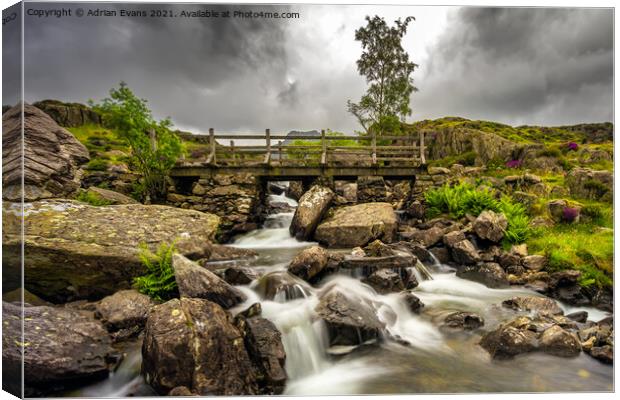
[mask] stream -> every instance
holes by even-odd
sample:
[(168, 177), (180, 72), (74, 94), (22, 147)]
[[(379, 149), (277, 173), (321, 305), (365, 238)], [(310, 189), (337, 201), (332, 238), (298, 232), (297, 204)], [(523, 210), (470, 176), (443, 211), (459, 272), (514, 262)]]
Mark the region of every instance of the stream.
[[(256, 290), (257, 280), (245, 286), (238, 286), (248, 297), (247, 301), (231, 310), (234, 314), (257, 302), (261, 303), (264, 317), (272, 321), (281, 332), (286, 353), (286, 370), (289, 377), (284, 395), (434, 393), (613, 391), (613, 368), (583, 353), (574, 358), (562, 358), (540, 353), (522, 355), (510, 360), (494, 360), (478, 345), (481, 335), (480, 331), (446, 331), (439, 328), (441, 316), (453, 311), (472, 311), (483, 317), (485, 322), (483, 329), (487, 330), (516, 315), (511, 311), (501, 307), (501, 302), (514, 296), (541, 295), (517, 286), (507, 289), (492, 289), (478, 283), (459, 278), (451, 267), (436, 262), (426, 266), (434, 279), (424, 280), (419, 276), (420, 285), (412, 291), (425, 305), (420, 314), (411, 313), (397, 293), (381, 295), (352, 276), (337, 274), (328, 277), (315, 287), (300, 283), (292, 300), (286, 300), (290, 293), (277, 293), (273, 301), (262, 299)], [(326, 290), (335, 288), (350, 296), (373, 302), (380, 319), (384, 322), (391, 337), (400, 337), (410, 345), (387, 339), (378, 344), (362, 345), (356, 348), (328, 348), (327, 329), (314, 313), (320, 294)], [(261, 228), (236, 238), (231, 246), (256, 250), (260, 255), (251, 262), (252, 267), (267, 273), (285, 274), (288, 263), (302, 249), (316, 243), (296, 241), (287, 231), (294, 213), (282, 213), (269, 216)], [(107, 380), (73, 392), (71, 396), (111, 397), (133, 395), (154, 395), (140, 375), (140, 350), (138, 345), (128, 349), (126, 359)], [(598, 321), (610, 314), (590, 307), (576, 308), (560, 304), (566, 313), (582, 310), (589, 312), (589, 320)], [(297, 205), (294, 201), (283, 196), (270, 195), (270, 201)]]

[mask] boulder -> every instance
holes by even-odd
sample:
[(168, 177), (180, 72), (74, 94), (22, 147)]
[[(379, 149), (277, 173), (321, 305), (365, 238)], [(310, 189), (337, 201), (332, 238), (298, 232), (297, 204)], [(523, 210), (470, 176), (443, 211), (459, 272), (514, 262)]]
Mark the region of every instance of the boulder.
[(613, 364), (614, 351), (612, 345), (606, 345), (598, 347), (592, 347), (589, 353), (592, 357), (606, 364)]
[(533, 271), (539, 271), (546, 266), (547, 260), (545, 256), (539, 255), (532, 255), (522, 258), (522, 265), (527, 269)]
[(87, 193), (88, 193), (112, 205), (123, 204), (138, 204), (139, 202), (132, 198), (123, 194), (110, 190), (92, 186), (87, 189)]
[(442, 264), (447, 264), (453, 261), (450, 252), (447, 248), (443, 247), (434, 247), (429, 250), (430, 253)]
[(200, 395), (250, 395), (259, 393), (254, 367), (244, 345), (244, 340), (240, 331), (233, 325), (231, 316), (216, 304), (204, 299), (183, 298), (172, 300), (152, 308), (147, 321), (142, 348), (142, 371), (148, 383), (161, 395), (167, 394), (176, 387), (185, 386), (190, 392)]
[(613, 172), (604, 170), (594, 170), (587, 168), (581, 168), (577, 167), (570, 170), (567, 174), (565, 179), (565, 183), (573, 197), (601, 201), (611, 202), (613, 198)]
[[(24, 371), (24, 382), (27, 395), (42, 394), (67, 387), (74, 383), (106, 378), (109, 372), (108, 360), (113, 353), (110, 337), (101, 323), (85, 313), (70, 309), (42, 306), (24, 307), (22, 320), (22, 308), (18, 305), (2, 302), (3, 330), (2, 363), (4, 384), (20, 394), (22, 360)], [(22, 338), (22, 321), (24, 334)]]
[(231, 285), (248, 285), (253, 281), (259, 278), (260, 274), (252, 268), (232, 266), (224, 269), (222, 278)]
[(308, 240), (312, 237), (319, 223), (328, 209), (334, 196), (334, 192), (330, 188), (316, 185), (301, 196), (292, 221), (289, 228), (290, 234), (300, 240)]
[(457, 271), (457, 276), (461, 278), (479, 282), (491, 288), (500, 288), (510, 286), (505, 272), (499, 264), (490, 262), (477, 265), (460, 267)]
[(366, 177), (359, 177), (357, 181), (356, 198), (359, 203), (375, 202), (383, 202), (387, 201), (387, 189), (383, 177), (377, 176), (370, 176)]
[(571, 357), (579, 355), (581, 351), (581, 345), (576, 335), (565, 330), (556, 325), (549, 328), (543, 332), (540, 338), (540, 343), (539, 348), (543, 351), (550, 354), (563, 357)]
[(299, 201), (303, 194), (304, 194), (304, 190), (303, 185), (301, 181), (290, 181), (285, 193), (287, 197), (291, 198), (297, 201)]
[(122, 290), (104, 298), (96, 304), (95, 312), (95, 316), (101, 320), (108, 331), (114, 332), (123, 329), (133, 329), (137, 328), (137, 331), (141, 330), (145, 325), (148, 313), (155, 304), (150, 297), (135, 290)]
[(503, 237), (508, 224), (506, 217), (502, 214), (498, 214), (489, 210), (485, 210), (479, 215), (473, 223), (473, 231), (482, 239), (489, 240), (493, 242), (500, 242)]
[(208, 259), (209, 262), (224, 261), (253, 259), (258, 257), (258, 253), (251, 249), (247, 249), (228, 246), (227, 245), (213, 244), (212, 247), (212, 251), (210, 256)]
[[(371, 286), (377, 293), (384, 294), (392, 292), (399, 292), (405, 289), (405, 285), (400, 274), (389, 269), (381, 269), (374, 272), (363, 281)], [(417, 286), (417, 281), (415, 286)]]
[(586, 311), (578, 311), (566, 315), (566, 319), (567, 318), (576, 322), (583, 323), (587, 321), (588, 316), (588, 312)]
[(269, 300), (284, 301), (302, 298), (309, 296), (311, 292), (311, 288), (308, 283), (301, 279), (284, 271), (275, 271), (262, 276), (258, 281), (256, 291), (264, 298)]
[(428, 248), (435, 245), (441, 240), (446, 230), (438, 226), (434, 226), (427, 229), (415, 229), (400, 235), (405, 239), (412, 241), (410, 242), (418, 243), (423, 246)]
[(391, 243), (395, 240), (398, 222), (396, 215), (391, 205), (387, 203), (365, 203), (352, 206), (347, 206), (337, 209), (322, 222), (318, 226), (315, 233), (315, 239), (329, 247), (348, 248), (363, 246), (372, 241), (378, 239), (386, 243)]
[(410, 311), (414, 313), (419, 313), (422, 308), (424, 307), (424, 303), (414, 294), (409, 291), (403, 291), (400, 295), (400, 297), (405, 303)]
[(457, 243), (461, 241), (466, 240), (466, 238), (463, 232), (458, 230), (446, 233), (443, 237), (443, 242), (446, 246), (450, 248), (452, 247)]
[(195, 259), (209, 257), (211, 244), (217, 229), (219, 218), (210, 214), (164, 206), (135, 204), (97, 207), (70, 200), (54, 201), (47, 200), (33, 203), (26, 203), (25, 233), (23, 241), (18, 229), (21, 219), (16, 209), (6, 203), (3, 212), (3, 250), (8, 254), (3, 258), (5, 290), (20, 284), (20, 259), (7, 256), (18, 251), (23, 243), (26, 255), (24, 260), (25, 286), (29, 291), (46, 300), (54, 302), (64, 302), (79, 299), (96, 300), (120, 290), (131, 288), (133, 278), (145, 274), (145, 269), (139, 257), (139, 244), (146, 243), (153, 252), (160, 243), (175, 243), (175, 248), (179, 253)]
[(319, 246), (313, 246), (303, 250), (297, 254), (288, 266), (288, 272), (301, 278), (309, 282), (315, 280), (327, 265), (329, 258), (326, 250)]
[(207, 299), (217, 304), (226, 309), (230, 308), (246, 300), (246, 296), (241, 292), (213, 273), (180, 254), (174, 254), (172, 257), (172, 265), (180, 296), (182, 297)]
[(511, 309), (525, 311), (533, 311), (553, 315), (559, 315), (564, 314), (562, 310), (554, 300), (548, 298), (542, 297), (528, 296), (530, 297), (515, 297), (502, 302), (503, 306)]
[(480, 342), (481, 346), (490, 353), (491, 357), (496, 358), (509, 358), (519, 354), (530, 352), (536, 350), (537, 342), (537, 335), (534, 331), (519, 329), (509, 324), (502, 324), (496, 329), (484, 335)]
[(478, 252), (472, 243), (469, 240), (465, 239), (454, 244), (450, 249), (451, 255), (455, 262), (461, 264), (465, 265), (469, 265), (474, 264), (480, 261), (480, 256)]
[(41, 110), (28, 104), (24, 104), (23, 111), (24, 118), (22, 123), (22, 108), (20, 103), (2, 115), (2, 171), (3, 199), (18, 202), (22, 200), (22, 177), (23, 179), (23, 201), (32, 201), (48, 198), (72, 196), (79, 188), (82, 171), (79, 166), (89, 161), (89, 151), (72, 134), (60, 126), (51, 118)]
[(384, 328), (384, 324), (379, 320), (374, 310), (371, 306), (361, 299), (355, 299), (337, 290), (331, 290), (322, 296), (315, 310), (320, 318), (324, 321), (327, 326), (329, 334), (330, 345), (357, 345), (372, 339), (378, 339), (381, 333)]
[(454, 329), (469, 330), (473, 330), (478, 328), (484, 325), (484, 319), (479, 315), (475, 313), (458, 311), (449, 314), (445, 317), (443, 322), (443, 326)]
[(566, 200), (562, 199), (558, 199), (547, 202), (547, 207), (550, 216), (553, 222), (557, 223), (566, 222), (578, 222), (580, 217), (581, 207), (575, 204), (571, 204)]
[(256, 376), (261, 390), (261, 394), (282, 394), (287, 377), (285, 369), (284, 369), (286, 357), (285, 351), (282, 343), (281, 334), (272, 322), (264, 318), (257, 317), (237, 319), (237, 324), (244, 337), (244, 343), (250, 357), (255, 367)]

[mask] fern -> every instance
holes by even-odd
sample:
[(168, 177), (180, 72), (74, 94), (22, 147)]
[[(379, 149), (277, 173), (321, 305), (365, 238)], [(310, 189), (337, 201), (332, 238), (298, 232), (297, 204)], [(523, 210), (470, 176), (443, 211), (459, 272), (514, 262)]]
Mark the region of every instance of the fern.
[(156, 300), (163, 301), (176, 297), (178, 290), (172, 265), (172, 256), (175, 251), (174, 243), (171, 244), (161, 243), (153, 254), (143, 242), (139, 248), (139, 258), (146, 270), (148, 274), (134, 278), (134, 287), (142, 293), (147, 295)]

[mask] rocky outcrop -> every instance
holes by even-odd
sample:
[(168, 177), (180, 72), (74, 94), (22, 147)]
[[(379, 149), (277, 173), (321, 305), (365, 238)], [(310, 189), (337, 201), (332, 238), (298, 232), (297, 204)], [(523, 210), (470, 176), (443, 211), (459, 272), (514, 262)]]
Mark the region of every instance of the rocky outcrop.
[(66, 103), (56, 100), (43, 100), (38, 102), (33, 103), (33, 106), (44, 112), (59, 125), (65, 127), (76, 127), (88, 124), (100, 125), (102, 121), (100, 115), (89, 107), (85, 105), (77, 103)]
[(104, 298), (96, 304), (95, 312), (95, 316), (103, 322), (108, 331), (117, 333), (114, 338), (126, 338), (134, 335), (140, 332), (144, 327), (149, 311), (155, 304), (148, 296), (140, 293), (135, 290), (123, 290)]
[(316, 185), (309, 190), (300, 197), (299, 202), (289, 229), (290, 233), (299, 240), (306, 240), (311, 239), (319, 223), (328, 209), (334, 196), (334, 192), (330, 188)]
[[(195, 259), (208, 257), (210, 253), (210, 243), (214, 238), (219, 220), (217, 216), (190, 210), (183, 210), (165, 206), (136, 204), (96, 207), (73, 201), (41, 201), (25, 204), (25, 233), (23, 242), (26, 256), (24, 260), (25, 286), (28, 290), (46, 300), (54, 302), (64, 302), (77, 299), (87, 299), (96, 300), (122, 289), (130, 288), (134, 277), (143, 275), (145, 271), (139, 257), (139, 244), (146, 243), (153, 251), (161, 243), (175, 243), (175, 247), (179, 253)], [(3, 259), (5, 289), (19, 285), (20, 260), (7, 255), (18, 252), (23, 239), (12, 227), (19, 227), (20, 220), (18, 212), (6, 203), (3, 212), (3, 245), (7, 256)]]
[(372, 307), (361, 299), (354, 299), (337, 290), (330, 290), (321, 297), (318, 305), (315, 310), (320, 318), (324, 321), (328, 329), (330, 341), (330, 345), (357, 345), (372, 339), (378, 339), (381, 333), (384, 328), (384, 324), (380, 321)]
[(363, 246), (372, 241), (378, 239), (387, 243), (393, 242), (396, 238), (397, 218), (391, 205), (387, 203), (365, 203), (352, 206), (346, 206), (333, 211), (317, 227), (314, 238), (330, 247), (350, 248), (358, 246)]
[(181, 297), (196, 298), (206, 299), (217, 304), (226, 309), (230, 308), (246, 300), (246, 296), (241, 292), (213, 273), (180, 254), (174, 254), (172, 257), (172, 267), (174, 271), (179, 293)]
[(611, 202), (613, 199), (613, 171), (599, 171), (586, 168), (574, 168), (566, 174), (565, 183), (573, 197)]
[(66, 197), (74, 194), (79, 187), (82, 174), (80, 166), (89, 160), (88, 150), (69, 132), (57, 124), (47, 115), (39, 109), (24, 103), (23, 138), (22, 143), (22, 132), (21, 105), (17, 105), (3, 114), (2, 133), (2, 168), (3, 199), (11, 201), (21, 201), (22, 193), (22, 177), (23, 179), (23, 193), (25, 201), (31, 201), (48, 198), (61, 197)]
[(288, 267), (288, 272), (301, 278), (309, 282), (315, 280), (327, 265), (329, 260), (328, 252), (320, 246), (313, 246), (299, 252), (291, 262)]
[[(107, 377), (109, 370), (108, 359), (113, 353), (110, 337), (101, 323), (82, 313), (74, 310), (44, 306), (24, 307), (22, 319), (22, 307), (3, 302), (2, 308), (3, 324), (3, 345), (2, 358), (4, 385), (15, 386), (15, 392), (20, 393), (22, 360), (23, 350), (24, 382), (27, 396), (40, 395), (64, 388), (74, 383)], [(22, 338), (22, 320), (24, 325)]]
[(496, 243), (501, 241), (508, 225), (508, 222), (506, 218), (503, 214), (498, 214), (489, 210), (485, 210), (477, 217), (473, 224), (473, 229), (478, 236), (479, 237)]
[(275, 299), (279, 301), (290, 300), (307, 297), (311, 292), (310, 286), (308, 283), (301, 279), (284, 271), (274, 271), (263, 276), (258, 280), (258, 284), (255, 290), (263, 297), (270, 300)]
[(469, 330), (473, 330), (478, 328), (484, 325), (484, 319), (479, 315), (475, 313), (458, 311), (459, 312), (453, 312), (445, 316), (442, 325), (444, 327), (452, 329)]
[(259, 393), (257, 379), (253, 365), (244, 345), (243, 335), (232, 322), (231, 316), (215, 303), (202, 299), (181, 298), (172, 300), (153, 308), (149, 315), (145, 330), (142, 351), (142, 370), (149, 384), (161, 395), (167, 394), (176, 387), (185, 386), (191, 393), (199, 395), (250, 395)]
[(87, 191), (90, 195), (100, 199), (111, 205), (126, 204), (138, 204), (139, 202), (132, 198), (123, 194), (114, 191), (93, 186), (92, 186), (87, 189)]
[(564, 314), (562, 310), (554, 300), (548, 298), (531, 296), (529, 297), (516, 297), (506, 300), (502, 304), (503, 306), (514, 310), (527, 311), (532, 311), (552, 315), (559, 315)]

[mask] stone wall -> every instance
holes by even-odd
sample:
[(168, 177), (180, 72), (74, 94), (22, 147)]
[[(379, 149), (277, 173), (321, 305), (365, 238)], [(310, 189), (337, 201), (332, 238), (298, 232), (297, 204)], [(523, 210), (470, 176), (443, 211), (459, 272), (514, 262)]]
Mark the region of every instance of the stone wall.
[(256, 177), (248, 174), (240, 174), (236, 175), (217, 175), (212, 178), (202, 178), (195, 181), (178, 179), (170, 186), (166, 201), (172, 206), (217, 214), (221, 219), (218, 235), (218, 241), (223, 242), (229, 241), (234, 235), (247, 232), (257, 228), (265, 191)]

